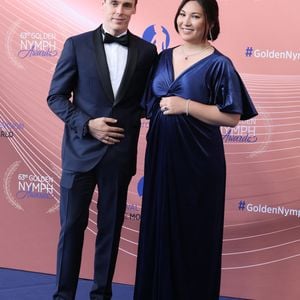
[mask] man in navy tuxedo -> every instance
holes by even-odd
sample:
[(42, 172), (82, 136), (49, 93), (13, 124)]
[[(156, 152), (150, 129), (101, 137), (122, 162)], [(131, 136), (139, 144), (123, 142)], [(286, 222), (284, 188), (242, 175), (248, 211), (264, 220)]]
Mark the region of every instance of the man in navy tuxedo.
[(62, 146), (62, 167), (60, 209), (61, 228), (58, 246), (57, 263), (57, 284), (53, 299), (75, 299), (76, 290), (79, 276), (84, 235), (88, 222), (90, 201), (97, 185), (99, 191), (97, 224), (98, 228), (95, 248), (94, 281), (90, 295), (90, 299), (104, 300), (112, 298), (112, 282), (118, 250), (121, 228), (123, 223), (126, 204), (128, 185), (136, 170), (137, 145), (140, 127), (141, 110), (140, 103), (149, 71), (157, 56), (156, 47), (128, 31), (129, 22), (136, 9), (137, 0), (102, 0), (103, 16), (103, 23), (98, 29), (67, 39), (54, 73), (47, 101), (50, 108), (65, 124)]

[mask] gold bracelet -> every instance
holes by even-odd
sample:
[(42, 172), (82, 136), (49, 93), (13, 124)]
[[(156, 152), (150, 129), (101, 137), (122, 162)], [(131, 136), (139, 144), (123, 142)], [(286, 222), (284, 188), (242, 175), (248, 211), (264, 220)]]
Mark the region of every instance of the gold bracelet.
[(189, 99), (187, 99), (186, 102), (185, 111), (187, 117), (189, 114), (189, 104), (191, 100)]

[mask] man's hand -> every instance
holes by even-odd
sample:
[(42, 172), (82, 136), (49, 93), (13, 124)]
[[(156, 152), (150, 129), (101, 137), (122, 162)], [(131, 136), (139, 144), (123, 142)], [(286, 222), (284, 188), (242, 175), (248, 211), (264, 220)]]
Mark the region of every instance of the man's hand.
[(88, 123), (89, 133), (95, 138), (102, 142), (106, 144), (112, 145), (120, 142), (121, 139), (124, 138), (124, 130), (123, 128), (111, 126), (112, 124), (116, 124), (118, 120), (111, 118), (103, 117), (99, 117), (101, 118), (91, 119)]

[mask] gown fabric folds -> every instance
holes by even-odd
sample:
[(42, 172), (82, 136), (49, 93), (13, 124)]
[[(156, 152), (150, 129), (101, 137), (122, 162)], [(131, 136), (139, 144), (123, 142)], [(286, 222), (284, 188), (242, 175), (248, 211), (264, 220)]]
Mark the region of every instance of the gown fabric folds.
[(240, 77), (229, 59), (215, 49), (214, 53), (194, 64), (175, 78), (172, 63), (173, 48), (161, 52), (159, 61), (152, 73), (151, 81), (143, 100), (147, 118), (150, 118), (150, 126), (147, 135), (147, 144), (145, 164), (144, 186), (135, 289), (134, 300), (212, 300), (219, 299), (225, 192), (226, 168), (222, 136), (218, 126), (209, 125), (185, 114), (175, 115), (163, 115), (159, 106), (160, 97), (177, 96), (207, 104), (217, 105), (221, 112), (240, 113), (242, 120), (254, 117), (257, 113)]

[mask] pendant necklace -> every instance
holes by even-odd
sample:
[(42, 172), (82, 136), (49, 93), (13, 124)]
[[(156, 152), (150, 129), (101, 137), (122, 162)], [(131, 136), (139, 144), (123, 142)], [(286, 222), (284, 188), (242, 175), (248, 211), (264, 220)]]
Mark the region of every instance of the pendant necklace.
[(183, 45), (182, 48), (181, 47), (182, 51), (185, 61), (186, 60), (190, 59), (189, 58), (189, 57), (199, 54), (204, 53), (207, 51), (205, 50), (211, 49), (211, 45), (209, 44), (200, 51), (195, 52), (195, 53), (190, 54), (186, 54), (184, 51)]

